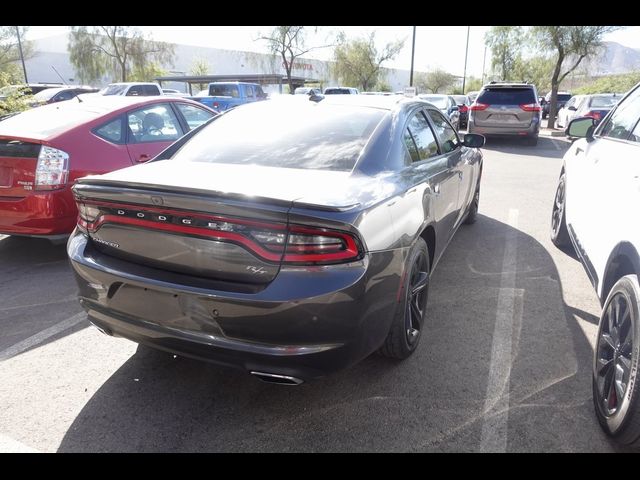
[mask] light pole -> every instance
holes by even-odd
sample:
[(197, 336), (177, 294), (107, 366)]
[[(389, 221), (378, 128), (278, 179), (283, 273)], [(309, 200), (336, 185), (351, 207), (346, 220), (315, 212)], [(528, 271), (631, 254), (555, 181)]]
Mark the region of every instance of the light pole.
[(25, 83), (28, 83), (26, 68), (23, 53), (21, 42), (20, 34), (18, 25), (17, 27), (16, 25), (16, 31), (18, 44), (23, 70), (25, 81)]
[(482, 83), (484, 86), (485, 72), (485, 66), (487, 47), (485, 43), (484, 55), (483, 59), (482, 76)]
[(468, 26), (467, 29), (467, 36), (465, 54), (464, 70), (463, 75), (463, 85), (462, 92), (463, 96), (465, 94), (466, 74), (467, 61), (468, 53), (468, 48), (469, 38), (470, 26)]
[(416, 30), (416, 26), (413, 26), (413, 30), (412, 49), (411, 59), (410, 80), (410, 87), (414, 86), (413, 85), (413, 81), (414, 63), (415, 43)]

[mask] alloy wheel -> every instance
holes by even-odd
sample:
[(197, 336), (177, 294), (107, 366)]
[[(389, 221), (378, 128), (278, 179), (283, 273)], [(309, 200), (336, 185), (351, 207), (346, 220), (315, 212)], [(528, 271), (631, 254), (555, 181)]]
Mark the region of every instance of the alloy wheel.
[(422, 328), (427, 301), (429, 276), (428, 271), (428, 264), (425, 252), (420, 252), (413, 263), (410, 275), (407, 306), (405, 314), (405, 326), (408, 345), (412, 345), (417, 342)]
[(565, 206), (565, 181), (564, 175), (560, 178), (554, 202), (552, 214), (552, 228), (553, 236), (557, 237), (561, 228), (563, 215)]

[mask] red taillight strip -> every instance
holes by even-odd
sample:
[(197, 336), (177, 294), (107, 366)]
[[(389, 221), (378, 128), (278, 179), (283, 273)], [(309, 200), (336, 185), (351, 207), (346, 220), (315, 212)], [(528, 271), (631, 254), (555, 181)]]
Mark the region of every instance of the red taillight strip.
[(490, 106), (489, 104), (477, 103), (473, 103), (469, 108), (469, 110), (476, 111), (481, 111), (486, 109)]
[(214, 230), (198, 227), (187, 226), (172, 224), (164, 224), (151, 221), (134, 218), (109, 215), (102, 215), (96, 222), (86, 224), (86, 228), (92, 233), (98, 231), (102, 225), (108, 223), (129, 225), (175, 233), (179, 233), (202, 236), (214, 239), (238, 243), (246, 247), (268, 261), (279, 262), (281, 258), (281, 254), (275, 254), (265, 249), (260, 245), (247, 237), (237, 233)]
[(521, 104), (520, 107), (522, 110), (532, 112), (537, 112), (541, 111), (541, 109), (540, 105), (533, 103), (531, 104)]

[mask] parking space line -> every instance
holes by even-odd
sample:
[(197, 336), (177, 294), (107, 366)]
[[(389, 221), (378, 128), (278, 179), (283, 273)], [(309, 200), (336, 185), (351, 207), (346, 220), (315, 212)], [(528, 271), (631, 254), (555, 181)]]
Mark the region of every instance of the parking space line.
[(480, 452), (505, 452), (507, 445), (507, 432), (511, 365), (512, 361), (512, 336), (515, 317), (515, 302), (517, 293), (515, 287), (517, 261), (517, 231), (519, 210), (510, 208), (508, 218), (509, 228), (506, 235), (500, 287), (498, 296), (496, 318), (493, 336), (489, 374), (484, 407), (484, 418), (482, 428), (480, 447)]
[(46, 329), (22, 341), (17, 343), (6, 349), (0, 352), (0, 361), (5, 361), (45, 341), (49, 338), (76, 325), (81, 322), (86, 320), (87, 317), (85, 312), (81, 312)]

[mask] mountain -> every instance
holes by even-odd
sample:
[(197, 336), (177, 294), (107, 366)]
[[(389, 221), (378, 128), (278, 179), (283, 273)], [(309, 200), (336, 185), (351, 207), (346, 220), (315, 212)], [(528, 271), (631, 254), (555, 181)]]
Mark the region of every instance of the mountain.
[(588, 61), (584, 66), (581, 65), (580, 70), (588, 72), (591, 76), (596, 76), (626, 73), (636, 71), (640, 71), (640, 49), (636, 49), (624, 46), (615, 42), (604, 42), (602, 52)]

